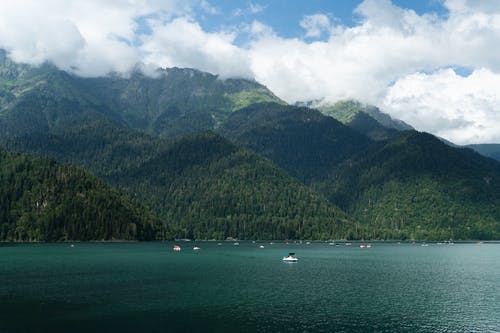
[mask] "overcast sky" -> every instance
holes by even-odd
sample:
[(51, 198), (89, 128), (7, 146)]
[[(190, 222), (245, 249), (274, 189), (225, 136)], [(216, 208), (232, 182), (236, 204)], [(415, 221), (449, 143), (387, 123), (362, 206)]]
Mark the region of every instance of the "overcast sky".
[(350, 98), (375, 105), (395, 117), (404, 120), (419, 130), (431, 132), (459, 144), (495, 142), (500, 143), (500, 0), (349, 0), (253, 0), (80, 0), (2, 0), (0, 4), (0, 48), (4, 48), (15, 61), (34, 64), (50, 61), (61, 68), (85, 76), (100, 76), (112, 71), (126, 73), (141, 62), (146, 71), (159, 67), (191, 67), (228, 77), (254, 78), (287, 102), (318, 100), (329, 102)]

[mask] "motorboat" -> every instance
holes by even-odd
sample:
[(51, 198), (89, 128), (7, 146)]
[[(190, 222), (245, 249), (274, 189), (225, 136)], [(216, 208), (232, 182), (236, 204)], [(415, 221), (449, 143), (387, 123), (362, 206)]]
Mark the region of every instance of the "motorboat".
[(365, 248), (367, 246), (363, 243), (362, 243), (358, 246), (361, 248)]
[(282, 261), (284, 262), (295, 263), (293, 262), (298, 262), (299, 259), (295, 257), (295, 253), (289, 253), (288, 256), (283, 257)]
[(367, 244), (366, 246), (367, 248), (371, 248), (372, 246), (372, 244)]
[(181, 247), (178, 245), (174, 245), (173, 250), (176, 251), (181, 251)]
[(260, 245), (259, 247), (260, 249), (264, 249), (266, 247), (264, 245)]
[(193, 250), (198, 251), (196, 250), (200, 250), (200, 247), (196, 246), (195, 247), (194, 245)]

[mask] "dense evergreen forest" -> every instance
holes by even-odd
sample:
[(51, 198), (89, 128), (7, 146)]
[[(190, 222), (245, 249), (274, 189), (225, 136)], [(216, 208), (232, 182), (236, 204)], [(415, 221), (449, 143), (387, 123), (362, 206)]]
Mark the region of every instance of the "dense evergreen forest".
[[(33, 67), (12, 63), (5, 52), (0, 51), (0, 142), (8, 151), (1, 151), (1, 240), (85, 240), (190, 238), (293, 239), (500, 239), (500, 164), (466, 149), (446, 145), (431, 135), (412, 131), (410, 126), (388, 116), (376, 108), (349, 101), (315, 109), (286, 105), (263, 86), (251, 80), (226, 79), (191, 69), (161, 69), (153, 79), (135, 71), (128, 77), (80, 78), (61, 71), (49, 64)], [(494, 154), (494, 146), (488, 146), (487, 153)]]
[(31, 137), (16, 141), (17, 146), (37, 154), (44, 153), (86, 167), (124, 192), (153, 208), (162, 219), (156, 238), (210, 238), (222, 239), (229, 236), (250, 239), (295, 239), (299, 238), (318, 239), (344, 238), (352, 233), (351, 222), (341, 210), (278, 168), (270, 161), (256, 154), (237, 147), (216, 134), (207, 132), (169, 142), (136, 132), (128, 132), (112, 127), (102, 127), (102, 122), (77, 133), (66, 132), (60, 136), (55, 135)]
[(303, 107), (285, 106), (274, 103), (259, 103), (237, 111), (232, 114), (219, 130), (222, 135), (227, 137), (237, 144), (253, 150), (271, 159), (290, 174), (304, 183), (308, 184), (315, 180), (323, 178), (325, 173), (329, 172), (331, 168), (357, 152), (367, 149), (374, 143), (365, 136), (360, 134), (330, 117), (322, 115), (319, 111)]
[(80, 240), (152, 240), (155, 235), (155, 228), (160, 222), (152, 212), (143, 205), (124, 196), (90, 174), (70, 165), (61, 165), (50, 159), (8, 153), (0, 148), (0, 241), (57, 241)]
[(337, 168), (324, 180), (315, 184), (317, 190), (344, 209), (363, 226), (362, 235), (367, 238), (418, 239), (500, 239), (500, 163), (484, 157), (466, 148), (458, 149), (450, 147), (430, 134), (411, 131), (404, 132), (394, 139), (368, 154), (357, 155)]
[(211, 133), (206, 133), (181, 139), (154, 159), (136, 169), (120, 175), (120, 184), (130, 192), (152, 199), (151, 205), (161, 212), (176, 233), (184, 238), (212, 238), (221, 239), (229, 236), (244, 239), (321, 239), (346, 238), (351, 232), (352, 223), (343, 212), (275, 166), (272, 162), (254, 153), (238, 148), (219, 136)]

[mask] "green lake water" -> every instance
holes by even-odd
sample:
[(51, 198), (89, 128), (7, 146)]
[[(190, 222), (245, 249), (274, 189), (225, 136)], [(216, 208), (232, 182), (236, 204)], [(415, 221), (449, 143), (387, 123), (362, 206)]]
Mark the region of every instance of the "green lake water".
[[(230, 243), (200, 242), (201, 251), (192, 251), (193, 243), (181, 243), (182, 252), (172, 252), (172, 243), (75, 243), (74, 248), (67, 244), (0, 244), (0, 332), (347, 332), (500, 332), (500, 244), (463, 244), (447, 245), (375, 244), (371, 249), (360, 249), (357, 245), (336, 247), (327, 243), (297, 244), (275, 244), (243, 242), (237, 247)], [(295, 252), (300, 261), (292, 264), (282, 263), (281, 258), (289, 252)], [(265, 244), (265, 249), (258, 249), (260, 244)]]

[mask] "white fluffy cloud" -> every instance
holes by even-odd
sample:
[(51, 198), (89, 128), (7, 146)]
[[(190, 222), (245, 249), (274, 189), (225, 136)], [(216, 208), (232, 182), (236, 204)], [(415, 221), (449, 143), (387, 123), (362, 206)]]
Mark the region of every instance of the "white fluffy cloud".
[(3, 0), (0, 9), (0, 48), (6, 49), (15, 61), (33, 64), (38, 64), (49, 60), (62, 69), (71, 70), (79, 74), (87, 76), (103, 75), (111, 71), (124, 72), (134, 67), (141, 59), (141, 50), (133, 46), (137, 37), (137, 19), (143, 16), (153, 15), (166, 20), (174, 15), (190, 14), (190, 6), (180, 0), (162, 0), (140, 1), (109, 0), (105, 1), (95, 0), (76, 1), (54, 0)]
[[(330, 38), (326, 41), (309, 42), (297, 39), (285, 39), (275, 35), (262, 36), (253, 43), (250, 50), (252, 70), (256, 78), (289, 102), (323, 98), (327, 103), (346, 98), (353, 98), (379, 106), (394, 116), (405, 120), (421, 130), (430, 132), (460, 143), (485, 142), (500, 142), (500, 109), (496, 106), (500, 100), (500, 84), (492, 85), (492, 78), (500, 73), (500, 9), (494, 10), (482, 2), (470, 0), (450, 0), (445, 3), (449, 10), (448, 16), (444, 17), (429, 14), (419, 15), (413, 11), (398, 7), (388, 0), (365, 0), (356, 10), (362, 19), (353, 27), (339, 26), (332, 28)], [(439, 69), (455, 66), (477, 69), (470, 77), (466, 78)], [(419, 93), (413, 90), (417, 88), (415, 80), (423, 75), (427, 78), (426, 83), (418, 85)], [(317, 36), (318, 32), (311, 28), (311, 35)], [(446, 96), (440, 96), (439, 91), (446, 91)], [(447, 73), (447, 78), (443, 84), (443, 73)], [(444, 86), (437, 90), (438, 81)], [(421, 72), (434, 73), (426, 76)]]
[(231, 33), (206, 33), (197, 23), (185, 18), (178, 18), (166, 24), (160, 21), (151, 21), (152, 34), (143, 37), (141, 49), (145, 55), (143, 61), (148, 65), (154, 65), (162, 67), (193, 67), (201, 70), (219, 74), (223, 77), (237, 76), (242, 77), (252, 77), (249, 68), (247, 54), (244, 50), (232, 45), (235, 35)]
[(453, 69), (444, 69), (432, 74), (416, 73), (400, 79), (395, 85), (390, 88), (384, 101), (384, 107), (395, 116), (413, 125), (418, 129), (429, 131), (458, 144), (496, 142), (500, 142), (500, 74), (496, 74), (486, 69), (478, 69), (467, 77), (458, 76)]
[(306, 37), (321, 37), (324, 32), (328, 32), (331, 27), (329, 17), (324, 14), (315, 14), (313, 15), (308, 15), (303, 18), (300, 23), (300, 26), (306, 30)]
[[(500, 130), (496, 107), (500, 98), (497, 77), (500, 72), (500, 7), (492, 1), (468, 0), (444, 0), (444, 6), (450, 11), (444, 17), (431, 14), (419, 15), (413, 11), (396, 6), (389, 0), (365, 0), (355, 10), (359, 19), (353, 27), (340, 26), (323, 14), (306, 15), (297, 25), (304, 29), (306, 39), (281, 37), (267, 24), (257, 21), (225, 31), (205, 31), (196, 20), (194, 9), (197, 5), (204, 13), (221, 14), (211, 0), (94, 0), (76, 1), (54, 0), (3, 0), (0, 9), (0, 48), (6, 49), (14, 60), (36, 65), (48, 60), (61, 68), (87, 76), (103, 75), (112, 71), (126, 73), (139, 62), (151, 67), (192, 67), (222, 75), (252, 77), (266, 85), (280, 97), (289, 102), (317, 99), (333, 102), (339, 99), (353, 98), (379, 106), (420, 129), (432, 132), (458, 142), (500, 141)], [(456, 66), (474, 69), (474, 73), (465, 79), (450, 70), (440, 70)], [(249, 13), (262, 11), (266, 7), (249, 1)], [(242, 47), (234, 42), (242, 35), (251, 41)]]

